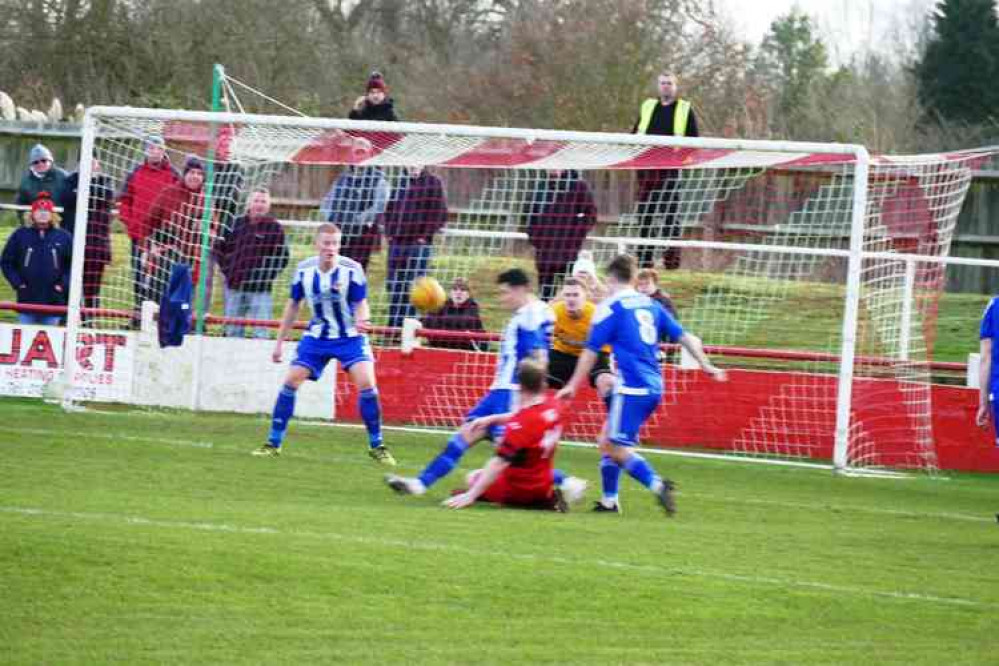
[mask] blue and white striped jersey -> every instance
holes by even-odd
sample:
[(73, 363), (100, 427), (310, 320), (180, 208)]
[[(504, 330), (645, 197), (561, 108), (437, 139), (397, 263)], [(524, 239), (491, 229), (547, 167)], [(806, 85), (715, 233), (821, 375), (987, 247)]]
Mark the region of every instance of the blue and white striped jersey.
[(367, 290), (366, 276), (360, 264), (346, 256), (338, 256), (333, 268), (327, 272), (320, 271), (319, 256), (299, 262), (290, 286), (290, 298), (297, 302), (308, 299), (312, 315), (305, 335), (321, 340), (333, 340), (361, 336), (355, 325), (354, 313), (358, 304), (366, 298)]
[(491, 389), (519, 389), (516, 377), (517, 364), (522, 360), (531, 356), (537, 350), (541, 350), (546, 359), (551, 342), (555, 318), (551, 308), (542, 300), (532, 300), (517, 310), (510, 319), (503, 331), (498, 357), (496, 374)]

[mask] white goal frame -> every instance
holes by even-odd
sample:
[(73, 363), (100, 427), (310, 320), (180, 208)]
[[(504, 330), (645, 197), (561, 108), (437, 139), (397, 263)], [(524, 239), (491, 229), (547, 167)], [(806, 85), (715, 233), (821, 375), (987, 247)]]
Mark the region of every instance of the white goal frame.
[[(94, 155), (97, 124), (101, 117), (187, 121), (205, 123), (251, 123), (257, 126), (293, 124), (300, 127), (333, 130), (383, 131), (398, 133), (482, 138), (587, 142), (591, 144), (607, 144), (731, 150), (770, 153), (817, 153), (847, 155), (854, 164), (849, 250), (825, 249), (772, 245), (767, 246), (717, 241), (676, 240), (655, 242), (643, 238), (642, 244), (709, 248), (841, 257), (846, 260), (847, 270), (836, 400), (836, 413), (833, 464), (836, 470), (848, 469), (852, 396), (863, 261), (878, 254), (863, 251), (864, 227), (868, 203), (869, 169), (871, 158), (866, 148), (860, 145), (778, 141), (738, 140), (710, 138), (665, 137), (625, 134), (482, 127), (436, 124), (370, 122), (317, 118), (291, 118), (284, 116), (145, 109), (129, 107), (96, 106), (88, 109), (84, 118), (76, 224), (77, 238), (86, 238), (88, 185), (91, 181), (91, 162)], [(67, 335), (67, 340), (74, 341), (81, 327), (81, 304), (84, 242), (76, 242), (74, 247)], [(66, 391), (64, 401), (68, 404), (74, 401), (72, 379), (76, 371), (76, 354), (67, 353), (65, 359)], [(894, 260), (933, 261), (930, 257), (897, 253), (882, 253)], [(600, 238), (608, 242), (628, 240)]]

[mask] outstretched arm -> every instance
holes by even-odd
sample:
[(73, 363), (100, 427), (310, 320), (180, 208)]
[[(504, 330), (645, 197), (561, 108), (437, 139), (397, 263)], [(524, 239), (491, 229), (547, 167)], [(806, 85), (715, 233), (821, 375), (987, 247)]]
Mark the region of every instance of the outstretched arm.
[(726, 381), (727, 377), (726, 373), (712, 364), (705, 354), (701, 340), (697, 336), (685, 331), (679, 340), (679, 344), (685, 348), (695, 359), (703, 370), (710, 375), (717, 381)]
[(507, 461), (495, 455), (489, 461), (477, 478), (474, 484), (465, 492), (445, 500), (442, 505), (454, 509), (460, 509), (471, 505), (492, 485), (499, 476), (509, 465)]
[(992, 346), (993, 342), (991, 338), (983, 338), (980, 342), (979, 390), (979, 405), (976, 416), (976, 424), (981, 427), (986, 427), (991, 419), (991, 415), (989, 401), (989, 389), (992, 360)]

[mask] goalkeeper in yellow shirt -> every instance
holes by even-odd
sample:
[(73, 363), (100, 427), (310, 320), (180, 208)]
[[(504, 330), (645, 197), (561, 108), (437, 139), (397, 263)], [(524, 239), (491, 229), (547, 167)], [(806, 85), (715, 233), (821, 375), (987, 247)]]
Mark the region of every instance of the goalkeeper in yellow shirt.
[[(551, 349), (548, 360), (548, 383), (550, 387), (558, 389), (565, 385), (575, 370), (578, 359), (586, 344), (596, 306), (589, 298), (588, 289), (579, 277), (569, 277), (565, 280), (558, 299), (549, 304), (555, 315), (555, 322)], [(616, 380), (611, 368), (609, 350), (605, 348), (598, 354), (598, 358), (589, 376), (590, 383), (604, 402), (608, 404)]]

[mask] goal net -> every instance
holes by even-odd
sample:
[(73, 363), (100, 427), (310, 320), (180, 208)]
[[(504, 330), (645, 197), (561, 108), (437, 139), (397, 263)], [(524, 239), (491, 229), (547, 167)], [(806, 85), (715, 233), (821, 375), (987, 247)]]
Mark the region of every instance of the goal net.
[[(930, 372), (935, 314), (956, 219), (976, 164), (989, 156), (985, 151), (906, 157), (872, 157), (856, 146), (638, 136), (99, 107), (90, 110), (85, 123), (81, 179), (76, 245), (68, 333), (67, 398), (201, 409), (269, 411), (284, 367), (271, 361), (273, 338), (295, 264), (311, 255), (317, 225), (334, 220), (344, 232), (342, 252), (366, 265), (380, 390), (386, 422), (434, 427), (454, 427), (488, 387), (492, 377), (496, 336), (508, 315), (497, 304), (495, 276), (513, 265), (530, 270), (546, 299), (555, 296), (574, 266), (602, 265), (624, 251), (657, 270), (659, 290), (670, 295), (682, 325), (703, 339), (711, 355), (731, 373), (728, 384), (712, 383), (675, 348), (663, 348), (667, 396), (642, 436), (649, 445), (834, 462), (838, 468), (934, 468)], [(196, 284), (195, 331), (180, 347), (159, 348), (154, 305), (168, 292), (174, 264), (187, 265)], [(436, 277), (452, 297), (445, 313), (423, 319), (419, 349), (402, 348), (404, 321), (417, 315), (408, 304), (408, 285), (423, 274)], [(351, 420), (357, 416), (351, 387), (332, 373), (302, 396), (300, 414)], [(579, 396), (569, 437), (595, 438), (605, 408), (591, 391)], [(165, 162), (155, 161), (161, 139)]]

